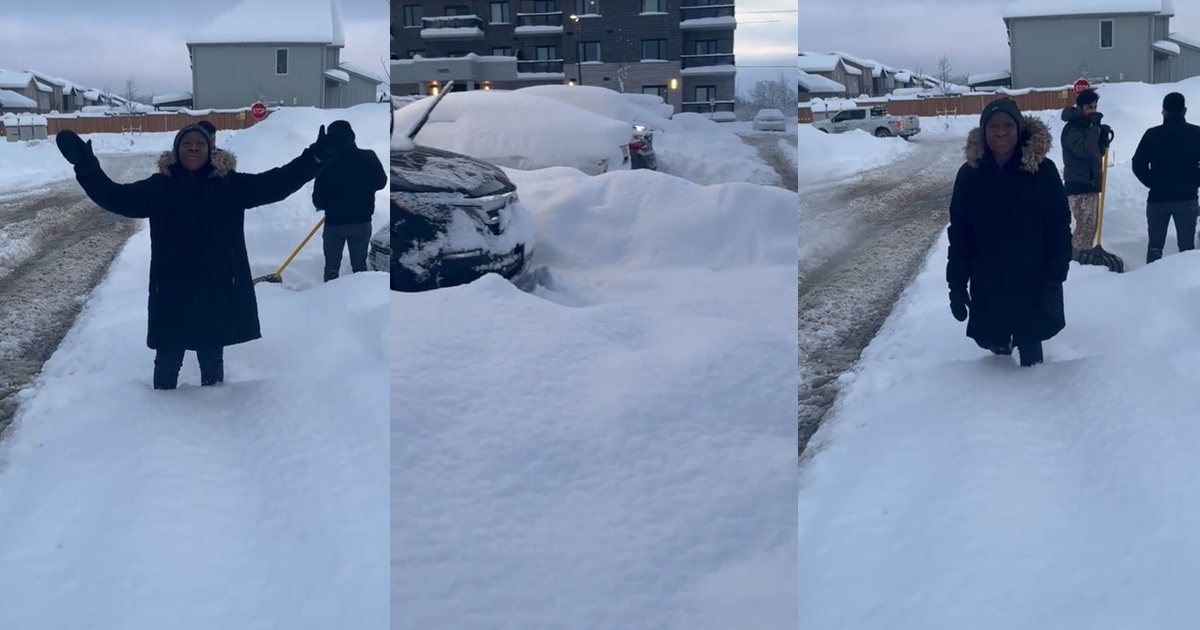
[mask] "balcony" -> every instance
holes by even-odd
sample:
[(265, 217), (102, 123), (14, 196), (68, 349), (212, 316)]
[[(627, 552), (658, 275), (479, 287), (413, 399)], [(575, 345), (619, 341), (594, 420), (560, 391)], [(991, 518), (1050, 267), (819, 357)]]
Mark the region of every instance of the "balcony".
[(735, 56), (731, 53), (720, 53), (716, 54), (689, 54), (681, 55), (681, 74), (686, 76), (707, 75), (731, 75), (736, 73)]
[(482, 40), (486, 35), (483, 30), (484, 22), (479, 16), (471, 15), (451, 16), (422, 18), (422, 29), (420, 33), (423, 40)]
[(730, 3), (721, 5), (685, 6), (681, 7), (681, 19), (680, 28), (684, 30), (725, 30), (736, 29), (735, 5)]
[(549, 75), (562, 76), (564, 72), (564, 63), (563, 59), (552, 60), (517, 61), (517, 70), (519, 75)]
[(682, 111), (686, 113), (694, 113), (702, 115), (718, 122), (727, 122), (736, 120), (735, 107), (737, 103), (733, 100), (723, 100), (721, 101), (691, 101), (682, 103)]
[(519, 36), (560, 35), (564, 33), (564, 16), (562, 11), (542, 13), (518, 13), (515, 34)]

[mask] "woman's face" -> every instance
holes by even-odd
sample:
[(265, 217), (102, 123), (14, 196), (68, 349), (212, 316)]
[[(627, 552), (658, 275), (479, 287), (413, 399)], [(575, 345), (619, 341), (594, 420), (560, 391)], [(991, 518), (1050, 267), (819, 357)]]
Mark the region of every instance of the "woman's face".
[(196, 171), (204, 166), (208, 158), (208, 144), (202, 134), (193, 131), (186, 134), (182, 139), (179, 146), (179, 162), (186, 171)]
[(996, 154), (1000, 156), (1006, 156), (1012, 153), (1016, 146), (1018, 131), (1016, 123), (1011, 116), (1001, 113), (996, 113), (989, 118), (986, 128), (986, 141), (989, 148)]

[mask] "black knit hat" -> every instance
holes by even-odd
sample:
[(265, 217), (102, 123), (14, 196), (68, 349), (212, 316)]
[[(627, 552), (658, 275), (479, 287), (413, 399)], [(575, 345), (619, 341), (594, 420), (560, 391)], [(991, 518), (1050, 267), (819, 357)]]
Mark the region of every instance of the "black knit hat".
[(1006, 97), (1002, 97), (988, 103), (981, 114), (980, 123), (980, 130), (985, 133), (988, 122), (992, 115), (999, 113), (1007, 114), (1015, 121), (1019, 135), (1024, 129), (1024, 118), (1016, 102)]
[(211, 159), (212, 151), (212, 137), (206, 129), (199, 124), (193, 124), (180, 129), (174, 139), (172, 151), (173, 157), (177, 163), (179, 160), (179, 148), (183, 138), (190, 133), (199, 133), (205, 140), (208, 150), (208, 158)]
[(203, 120), (195, 124), (205, 129), (208, 133), (210, 137), (215, 137), (217, 130), (214, 124), (207, 120)]

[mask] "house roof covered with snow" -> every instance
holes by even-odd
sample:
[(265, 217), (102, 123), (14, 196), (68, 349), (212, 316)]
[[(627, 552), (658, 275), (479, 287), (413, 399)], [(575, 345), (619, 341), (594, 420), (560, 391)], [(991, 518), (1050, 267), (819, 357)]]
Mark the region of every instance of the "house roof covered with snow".
[(345, 35), (339, 7), (336, 0), (241, 0), (243, 1), (190, 33), (187, 38), (187, 44), (253, 44), (280, 43), (345, 45)]
[(846, 87), (837, 82), (822, 76), (809, 74), (802, 70), (799, 70), (799, 84), (806, 92), (822, 94), (841, 94), (846, 92)]
[(1167, 40), (1186, 46), (1200, 50), (1200, 39), (1193, 38), (1179, 33), (1170, 33)]
[(179, 103), (189, 101), (193, 99), (192, 93), (187, 92), (157, 95), (152, 98), (152, 103), (155, 105), (160, 105), (168, 103)]
[(1171, 41), (1163, 40), (1152, 42), (1152, 48), (1157, 51), (1172, 55), (1178, 55), (1182, 52), (1179, 44)]
[(1174, 16), (1173, 0), (1053, 0), (1014, 0), (1004, 9), (1004, 19), (1095, 15), (1138, 14), (1142, 13)]
[(8, 90), (0, 89), (0, 107), (7, 108), (35, 108), (39, 105), (35, 101), (15, 92)]
[(0, 89), (14, 89), (21, 90), (25, 89), (29, 86), (30, 82), (35, 80), (34, 76), (30, 73), (26, 72), (16, 72), (4, 70), (0, 70)]
[(338, 67), (342, 70), (361, 77), (367, 79), (381, 83), (386, 83), (386, 79), (377, 72), (373, 72), (366, 68), (357, 64), (350, 62), (342, 62)]
[(1006, 70), (997, 71), (973, 74), (968, 76), (968, 83), (971, 85), (982, 83), (997, 81), (1010, 79), (1011, 75), (1010, 71)]
[(871, 70), (873, 77), (878, 78), (882, 76), (884, 72), (895, 74), (898, 70), (875, 60), (862, 58), (835, 50), (835, 54), (839, 56), (849, 64), (853, 64), (857, 66)]
[(76, 90), (81, 91), (85, 89), (70, 81), (57, 76), (51, 75), (32, 69), (27, 69), (23, 72), (28, 72), (39, 80), (50, 84), (59, 86), (66, 94)]
[(832, 72), (842, 60), (837, 55), (825, 54), (820, 54), (810, 55), (806, 54), (799, 57), (799, 70), (805, 72)]

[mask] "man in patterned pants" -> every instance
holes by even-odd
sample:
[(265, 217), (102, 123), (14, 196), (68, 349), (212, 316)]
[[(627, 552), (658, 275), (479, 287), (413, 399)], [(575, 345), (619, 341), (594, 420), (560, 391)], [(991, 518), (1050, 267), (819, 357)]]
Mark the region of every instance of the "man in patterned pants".
[(1085, 89), (1078, 95), (1075, 105), (1064, 109), (1060, 117), (1066, 122), (1060, 140), (1063, 150), (1063, 170), (1064, 188), (1069, 200), (1075, 224), (1072, 240), (1072, 258), (1078, 261), (1080, 252), (1090, 249), (1095, 245), (1099, 199), (1101, 187), (1103, 153), (1111, 136), (1109, 126), (1101, 124), (1103, 114), (1098, 111), (1099, 97), (1095, 90)]

